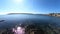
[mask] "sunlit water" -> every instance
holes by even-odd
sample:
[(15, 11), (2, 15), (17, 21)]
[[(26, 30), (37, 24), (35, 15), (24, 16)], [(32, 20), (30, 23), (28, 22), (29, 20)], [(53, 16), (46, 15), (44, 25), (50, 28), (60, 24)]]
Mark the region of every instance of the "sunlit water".
[(17, 29), (13, 28), (13, 30), (14, 34), (25, 34), (25, 28), (19, 27), (15, 28)]
[[(42, 24), (46, 23), (44, 24), (48, 23), (52, 23), (50, 24), (57, 23), (55, 25), (60, 27), (60, 18), (49, 16), (37, 15), (29, 15), (25, 14), (27, 15), (21, 14), (17, 15), (2, 15), (0, 16), (0, 20), (6, 20), (2, 22), (0, 22), (0, 29), (3, 29), (13, 27), (18, 24), (25, 23), (25, 24), (29, 22), (27, 21), (32, 21), (29, 23), (44, 23)], [(25, 22), (26, 21), (28, 22)]]

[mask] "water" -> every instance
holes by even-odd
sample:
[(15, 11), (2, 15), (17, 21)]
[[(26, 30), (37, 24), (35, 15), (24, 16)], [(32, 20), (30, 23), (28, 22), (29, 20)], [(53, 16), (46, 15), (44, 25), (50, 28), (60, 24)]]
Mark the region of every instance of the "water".
[(60, 27), (60, 18), (51, 16), (38, 15), (32, 15), (24, 14), (20, 14), (18, 15), (2, 15), (0, 16), (0, 20), (6, 20), (2, 22), (0, 22), (0, 29), (3, 29), (16, 26), (18, 24), (23, 24), (21, 23), (26, 24), (39, 23), (45, 24), (49, 23), (57, 26)]

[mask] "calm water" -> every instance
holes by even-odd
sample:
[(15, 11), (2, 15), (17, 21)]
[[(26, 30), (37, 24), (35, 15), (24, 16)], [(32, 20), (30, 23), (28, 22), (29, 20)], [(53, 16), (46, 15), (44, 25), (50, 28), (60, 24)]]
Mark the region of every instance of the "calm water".
[(49, 16), (37, 15), (28, 15), (21, 14), (17, 15), (2, 15), (0, 16), (0, 20), (4, 20), (6, 21), (0, 22), (0, 29), (4, 28), (2, 29), (6, 28), (13, 27), (18, 24), (22, 23), (25, 24), (38, 23), (46, 24), (49, 23), (60, 27), (60, 18)]

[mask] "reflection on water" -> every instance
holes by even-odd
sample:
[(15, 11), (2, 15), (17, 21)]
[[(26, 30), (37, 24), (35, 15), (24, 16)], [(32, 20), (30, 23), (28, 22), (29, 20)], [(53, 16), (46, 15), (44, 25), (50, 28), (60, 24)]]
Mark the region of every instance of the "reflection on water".
[[(3, 15), (5, 16), (1, 16), (0, 19), (0, 20), (4, 20), (4, 22), (0, 22), (0, 34), (21, 34), (19, 33), (23, 34), (26, 33), (24, 34), (28, 34), (31, 33), (29, 34), (34, 33), (36, 34), (38, 30), (38, 32), (42, 32), (41, 31), (44, 33), (43, 34), (60, 34), (60, 18), (49, 16), (36, 15)], [(25, 28), (26, 26), (25, 31), (24, 33), (24, 28), (18, 27), (16, 28), (14, 28), (17, 24), (18, 26), (18, 24), (22, 24), (22, 27), (24, 26)], [(13, 27), (13, 31), (12, 30)], [(41, 34), (42, 34), (42, 33), (41, 33)]]
[(17, 27), (15, 30), (13, 27), (13, 30), (14, 34), (25, 34), (25, 29), (21, 27)]

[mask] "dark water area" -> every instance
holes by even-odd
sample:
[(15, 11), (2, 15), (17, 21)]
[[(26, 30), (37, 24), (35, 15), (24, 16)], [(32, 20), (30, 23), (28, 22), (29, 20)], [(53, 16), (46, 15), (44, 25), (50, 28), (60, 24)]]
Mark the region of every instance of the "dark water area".
[(51, 24), (57, 26), (55, 27), (60, 27), (60, 18), (51, 16), (38, 15), (30, 15), (20, 14), (18, 15), (0, 15), (0, 21), (3, 20), (5, 21), (0, 22), (0, 29), (3, 29), (13, 27), (17, 25), (18, 24), (23, 24), (27, 25), (28, 24), (37, 23), (41, 25), (41, 24), (45, 25), (46, 24)]

